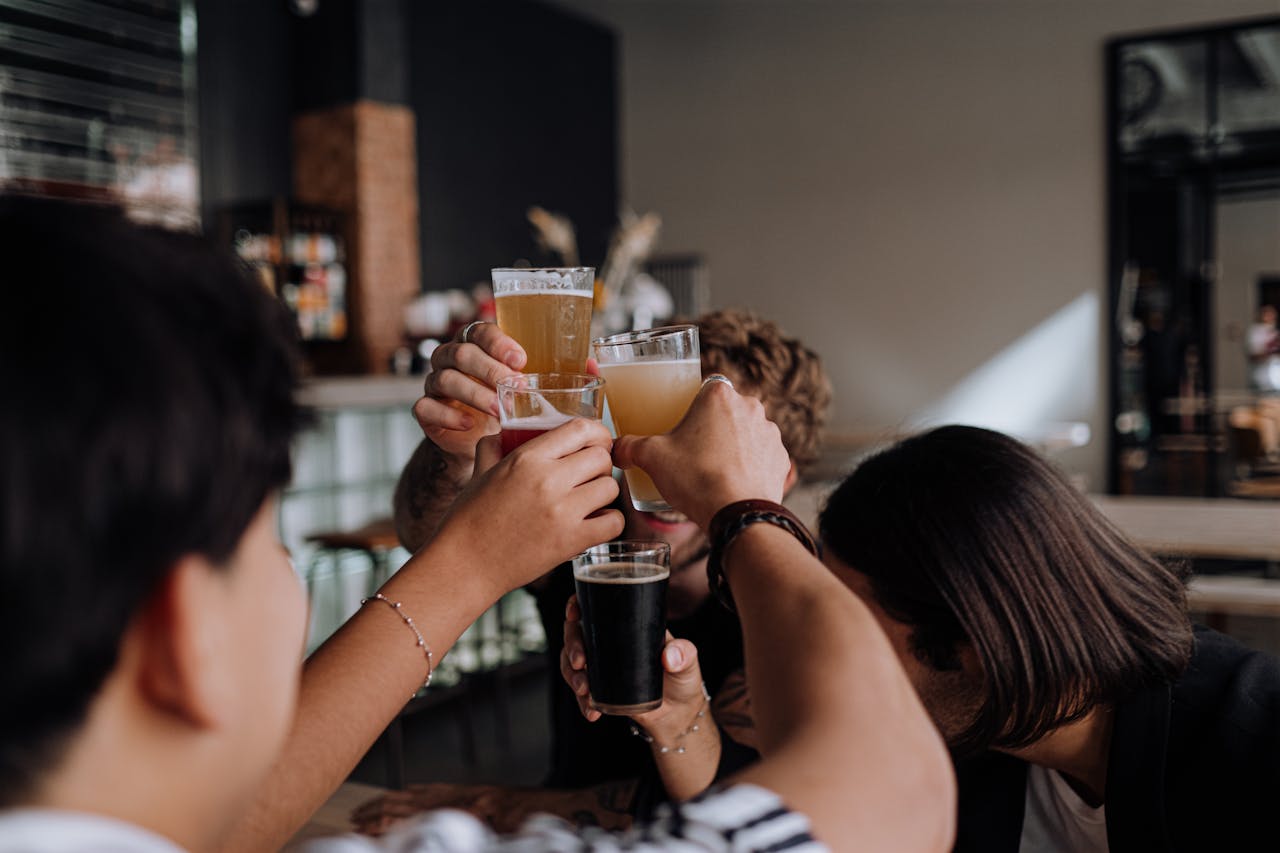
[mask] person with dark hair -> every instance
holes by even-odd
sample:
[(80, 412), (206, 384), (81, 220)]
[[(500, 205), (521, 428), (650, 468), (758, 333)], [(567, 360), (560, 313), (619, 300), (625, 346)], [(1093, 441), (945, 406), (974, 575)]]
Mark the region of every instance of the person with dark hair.
[[(295, 352), (284, 309), (232, 258), (191, 237), (138, 228), (111, 211), (0, 196), (0, 250), (21, 279), (10, 278), (0, 330), (0, 683), (0, 840), (2, 853), (278, 849), (334, 789), (469, 623), (502, 595), (578, 551), (619, 534), (609, 437), (601, 425), (577, 419), (529, 442), (500, 460), (497, 438), (478, 443), (475, 477), (431, 540), (301, 668), (306, 598), (274, 533), (275, 494), (289, 477), (289, 447), (304, 416), (295, 403)], [(808, 645), (778, 617), (799, 608), (833, 630), (817, 646), (842, 685), (826, 684), (814, 663), (794, 666), (759, 691), (769, 758), (727, 787), (623, 838), (581, 832), (563, 823), (536, 822), (508, 845), (473, 819), (439, 814), (408, 828), (391, 848), (350, 839), (326, 850), (585, 850), (647, 845), (646, 849), (816, 849), (808, 828), (836, 842), (857, 836), (901, 849), (941, 850), (952, 837), (954, 791), (941, 743), (866, 607), (840, 589), (792, 533), (768, 524), (740, 533), (753, 547), (729, 549), (720, 569), (739, 591), (752, 671), (768, 672)], [(641, 463), (698, 525), (744, 499), (777, 500), (790, 461), (759, 405), (717, 384), (702, 392), (678, 434), (617, 444), (617, 464)], [(864, 797), (854, 814), (836, 792), (848, 785)], [(861, 701), (854, 684), (888, 701)], [(922, 797), (929, 814), (921, 821), (913, 805)]]
[(960, 793), (957, 851), (1019, 851), (1260, 849), (1269, 827), (1270, 802), (1280, 790), (1280, 661), (1189, 623), (1183, 576), (1131, 543), (1045, 459), (1012, 438), (984, 429), (950, 425), (908, 439), (864, 462), (831, 495), (819, 520), (825, 563), (874, 613), (956, 760)]
[(819, 523), (828, 564), (874, 611), (957, 759), (961, 791), (958, 851), (1261, 849), (1270, 827), (1262, 822), (1280, 788), (1280, 661), (1189, 622), (1183, 574), (1136, 547), (1044, 458), (1006, 435), (954, 425), (913, 437), (865, 462), (831, 495)]

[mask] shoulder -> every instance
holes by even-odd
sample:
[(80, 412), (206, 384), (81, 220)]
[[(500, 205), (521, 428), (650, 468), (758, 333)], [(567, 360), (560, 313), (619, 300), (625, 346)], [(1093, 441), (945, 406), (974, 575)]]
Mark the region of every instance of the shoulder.
[(1280, 731), (1280, 659), (1246, 647), (1229, 637), (1211, 630), (1196, 627), (1192, 660), (1172, 688), (1173, 720), (1226, 727), (1243, 735), (1274, 736)]
[[(1248, 849), (1260, 832), (1269, 831), (1266, 817), (1273, 812), (1272, 798), (1280, 783), (1280, 661), (1212, 631), (1197, 628), (1191, 663), (1170, 690), (1167, 742), (1164, 757), (1164, 808), (1171, 836), (1186, 839), (1188, 849)], [(1141, 759), (1158, 763), (1162, 756), (1144, 752)]]

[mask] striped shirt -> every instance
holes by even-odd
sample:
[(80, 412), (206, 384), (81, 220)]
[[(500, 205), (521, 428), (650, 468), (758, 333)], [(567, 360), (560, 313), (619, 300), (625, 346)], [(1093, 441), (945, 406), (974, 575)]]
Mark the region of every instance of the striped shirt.
[(530, 818), (515, 835), (499, 836), (469, 813), (449, 810), (433, 812), (397, 826), (380, 840), (351, 835), (308, 842), (297, 853), (593, 853), (674, 851), (678, 853), (781, 851), (788, 853), (819, 853), (828, 849), (812, 838), (807, 817), (787, 809), (775, 793), (756, 786), (740, 784), (723, 789), (714, 789), (687, 803), (663, 806), (652, 821), (616, 834), (596, 827), (575, 827), (559, 818), (543, 814)]

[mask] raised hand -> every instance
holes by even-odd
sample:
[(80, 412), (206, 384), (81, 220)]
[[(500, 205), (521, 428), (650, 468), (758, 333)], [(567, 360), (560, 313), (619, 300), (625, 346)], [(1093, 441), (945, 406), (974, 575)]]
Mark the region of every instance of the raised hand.
[(413, 412), (425, 435), (443, 451), (464, 460), (473, 459), (480, 438), (498, 432), (497, 382), (518, 372), (526, 364), (526, 353), (515, 340), (501, 331), (495, 323), (475, 323), (464, 341), (461, 332), (455, 340), (438, 347), (431, 356), (431, 370), (424, 383), (424, 396), (415, 403)]
[(575, 419), (527, 442), (480, 474), (479, 469), (498, 458), (498, 436), (484, 438), (477, 452), (477, 476), (458, 498), (435, 536), (472, 556), (476, 569), (494, 582), (494, 598), (535, 579), (582, 550), (620, 536), (624, 524), (620, 511), (608, 508), (620, 491), (612, 475), (609, 432), (599, 421)]
[[(696, 647), (690, 641), (674, 638), (668, 631), (661, 658), (664, 671), (663, 702), (658, 708), (631, 717), (659, 740), (670, 728), (672, 737), (684, 730), (705, 704), (700, 667), (698, 663)], [(575, 595), (567, 603), (563, 645), (560, 657), (560, 674), (574, 693), (584, 717), (590, 721), (599, 720), (600, 712), (590, 707), (581, 623), (581, 612)]]
[(662, 495), (673, 507), (704, 528), (717, 510), (731, 502), (753, 498), (780, 501), (791, 464), (776, 425), (767, 419), (762, 403), (754, 397), (740, 395), (725, 382), (707, 381), (677, 428), (662, 436), (622, 436), (614, 445), (614, 463), (621, 468), (639, 466), (652, 477)]

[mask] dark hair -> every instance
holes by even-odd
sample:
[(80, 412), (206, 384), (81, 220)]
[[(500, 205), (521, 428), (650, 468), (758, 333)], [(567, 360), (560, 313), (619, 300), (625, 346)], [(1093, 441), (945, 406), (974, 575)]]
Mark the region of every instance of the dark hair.
[(822, 427), (825, 423), (831, 398), (831, 386), (819, 357), (798, 340), (784, 335), (777, 325), (745, 311), (725, 309), (705, 314), (698, 318), (701, 358), (705, 373), (718, 372), (728, 374), (734, 381), (738, 390), (761, 398), (770, 419), (778, 425), (787, 452), (801, 469), (817, 460)]
[(824, 546), (844, 563), (867, 576), (878, 604), (892, 617), (911, 626), (912, 653), (935, 670), (959, 670), (959, 644), (970, 644), (982, 668), (984, 701), (973, 722), (951, 745), (961, 755), (991, 748), (1025, 746), (1098, 705), (1113, 702), (1132, 691), (1172, 681), (1186, 666), (1193, 645), (1182, 577), (1134, 545), (1047, 461), (1014, 439), (985, 429), (950, 425), (908, 439), (864, 462), (830, 497), (819, 522)]
[(297, 373), (292, 331), (284, 310), (234, 257), (214, 250), (197, 237), (136, 227), (114, 211), (34, 199), (0, 197), (0, 254), (6, 267), (0, 323), (0, 697), (0, 804), (18, 801), (56, 761), (115, 663), (125, 627), (178, 558), (195, 552), (221, 564), (232, 554), (263, 501), (290, 478), (290, 442), (303, 417), (293, 398)]

